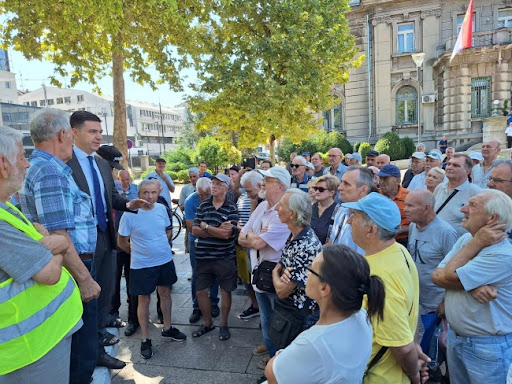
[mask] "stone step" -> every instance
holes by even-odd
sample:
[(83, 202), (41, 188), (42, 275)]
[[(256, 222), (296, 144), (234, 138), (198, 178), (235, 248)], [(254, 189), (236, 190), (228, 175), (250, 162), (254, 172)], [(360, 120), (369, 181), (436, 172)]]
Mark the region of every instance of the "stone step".
[[(111, 384), (111, 370), (105, 367), (99, 367), (99, 366), (94, 369), (92, 384)], [(119, 343), (112, 346), (105, 347), (106, 352), (113, 357), (117, 357)], [(107, 331), (113, 334), (118, 338), (120, 337), (120, 333), (118, 328), (107, 328)]]

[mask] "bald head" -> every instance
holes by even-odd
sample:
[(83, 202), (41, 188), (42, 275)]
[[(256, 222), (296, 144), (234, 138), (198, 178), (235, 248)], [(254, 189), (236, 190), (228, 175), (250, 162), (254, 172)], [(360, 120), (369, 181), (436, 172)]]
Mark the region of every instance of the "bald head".
[(342, 155), (343, 157), (343, 152), (338, 148), (331, 148), (328, 152), (328, 161), (330, 166), (333, 167), (337, 167), (341, 163)]
[(498, 155), (500, 152), (500, 142), (494, 139), (489, 140), (482, 143), (482, 151), (481, 149), (482, 156), (484, 160), (484, 164), (488, 165), (489, 166), (493, 161), (497, 159)]
[(120, 170), (118, 173), (118, 181), (120, 182), (123, 189), (125, 191), (129, 189), (130, 181), (131, 183), (131, 178), (130, 173), (126, 170)]
[(434, 212), (435, 200), (434, 195), (428, 189), (423, 189), (419, 190), (414, 190), (409, 192), (405, 200), (405, 207), (404, 211), (408, 220), (415, 224), (420, 230), (432, 222), (436, 217), (435, 210)]
[(384, 166), (390, 164), (390, 159), (389, 155), (385, 154), (382, 154), (378, 156), (377, 155), (375, 163), (376, 167), (380, 170)]

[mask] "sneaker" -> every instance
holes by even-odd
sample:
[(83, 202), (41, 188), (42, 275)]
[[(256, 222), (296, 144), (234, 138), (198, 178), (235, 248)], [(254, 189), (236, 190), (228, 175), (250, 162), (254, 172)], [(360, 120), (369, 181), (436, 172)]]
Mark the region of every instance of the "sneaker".
[(241, 313), (238, 316), (239, 319), (243, 319), (244, 320), (249, 319), (254, 317), (259, 316), (259, 309), (255, 308), (251, 305), (248, 309), (245, 310)]
[(141, 354), (144, 359), (150, 359), (153, 355), (151, 339), (143, 339), (141, 343)]
[(171, 326), (170, 328), (166, 330), (162, 329), (162, 336), (165, 337), (172, 339), (173, 341), (177, 341), (181, 342), (186, 340), (186, 335), (178, 330), (177, 328)]
[(189, 322), (191, 323), (195, 323), (199, 321), (201, 317), (202, 314), (200, 310), (198, 309), (194, 309), (192, 313), (189, 318)]

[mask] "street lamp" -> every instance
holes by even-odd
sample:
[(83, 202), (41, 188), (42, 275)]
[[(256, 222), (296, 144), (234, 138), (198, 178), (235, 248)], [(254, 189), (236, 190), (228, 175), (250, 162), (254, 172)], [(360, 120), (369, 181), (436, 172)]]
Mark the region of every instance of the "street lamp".
[(418, 103), (417, 110), (418, 114), (417, 118), (418, 126), (418, 143), (422, 142), (421, 141), (421, 99), (422, 77), (422, 66), (425, 56), (425, 52), (420, 52), (412, 54), (412, 58), (417, 67), (418, 89)]

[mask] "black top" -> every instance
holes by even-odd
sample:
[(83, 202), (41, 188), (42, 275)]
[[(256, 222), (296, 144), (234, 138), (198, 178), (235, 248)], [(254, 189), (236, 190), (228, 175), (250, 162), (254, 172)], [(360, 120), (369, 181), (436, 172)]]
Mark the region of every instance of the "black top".
[(314, 231), (321, 243), (325, 244), (328, 239), (329, 239), (332, 228), (334, 221), (334, 217), (340, 205), (334, 202), (326, 209), (324, 211), (321, 217), (319, 217), (318, 213), (318, 202), (315, 202), (312, 207), (311, 227)]

